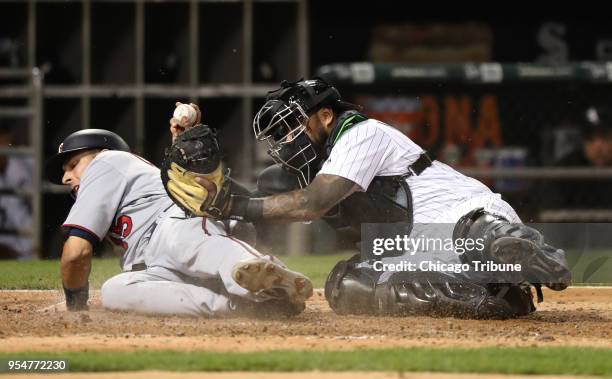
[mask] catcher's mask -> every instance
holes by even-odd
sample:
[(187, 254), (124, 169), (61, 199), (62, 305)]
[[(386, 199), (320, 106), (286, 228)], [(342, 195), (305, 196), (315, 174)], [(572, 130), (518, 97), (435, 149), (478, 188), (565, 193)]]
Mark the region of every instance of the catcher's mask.
[(307, 186), (315, 176), (319, 155), (306, 134), (305, 130), (310, 116), (322, 107), (327, 106), (337, 112), (339, 111), (358, 108), (355, 105), (341, 101), (339, 91), (320, 78), (316, 78), (312, 80), (302, 80), (295, 82), (282, 81), (280, 89), (270, 92), (267, 97), (265, 103), (254, 118), (253, 127), (256, 138), (260, 141), (267, 141), (269, 145), (268, 154), (288, 171), (294, 173), (297, 177), (301, 187)]

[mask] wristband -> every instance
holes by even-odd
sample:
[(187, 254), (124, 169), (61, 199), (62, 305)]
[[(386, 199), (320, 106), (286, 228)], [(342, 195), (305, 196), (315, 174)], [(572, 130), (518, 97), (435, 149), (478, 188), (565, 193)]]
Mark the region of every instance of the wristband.
[(66, 300), (66, 305), (68, 310), (73, 311), (87, 310), (88, 306), (87, 304), (89, 297), (89, 283), (86, 283), (86, 285), (78, 289), (69, 289), (64, 286), (64, 292)]
[(263, 218), (263, 199), (254, 198), (250, 198), (246, 196), (236, 195), (231, 195), (231, 208), (229, 218), (234, 220), (250, 222), (259, 220)]

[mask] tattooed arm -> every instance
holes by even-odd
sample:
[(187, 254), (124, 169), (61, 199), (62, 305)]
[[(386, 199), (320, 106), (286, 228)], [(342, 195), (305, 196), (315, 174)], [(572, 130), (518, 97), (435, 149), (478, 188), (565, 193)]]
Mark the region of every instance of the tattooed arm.
[[(322, 174), (316, 176), (312, 183), (304, 189), (283, 193), (262, 198), (251, 198), (247, 195), (233, 194), (229, 191), (225, 192), (219, 204), (223, 204), (223, 214), (219, 216), (206, 216), (221, 219), (232, 219), (253, 222), (262, 219), (279, 222), (308, 221), (320, 218), (331, 208), (350, 195), (361, 188), (351, 180), (336, 175)], [(206, 189), (215, 184), (203, 177), (196, 177), (195, 181)]]
[(357, 184), (350, 180), (336, 175), (321, 174), (315, 177), (312, 183), (303, 189), (281, 194), (271, 196), (263, 198), (263, 218), (272, 221), (282, 221), (286, 222), (295, 221), (305, 221), (314, 220), (320, 218), (334, 206), (360, 188)]

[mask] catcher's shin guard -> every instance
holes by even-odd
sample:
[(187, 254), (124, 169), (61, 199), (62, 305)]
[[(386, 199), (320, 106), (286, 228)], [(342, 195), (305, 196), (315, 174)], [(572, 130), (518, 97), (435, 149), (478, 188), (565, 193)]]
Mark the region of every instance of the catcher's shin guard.
[(535, 310), (529, 287), (507, 284), (497, 286), (491, 285), (483, 285), (466, 281), (461, 281), (442, 272), (403, 272), (395, 274), (386, 282), (376, 287), (375, 302), (378, 306), (378, 313), (384, 315), (421, 315), (450, 316), (462, 318), (485, 319), (504, 319), (527, 315)]
[(381, 273), (367, 267), (356, 267), (360, 260), (360, 255), (356, 254), (347, 261), (341, 261), (337, 263), (328, 276), (325, 285), (325, 296), (330, 307), (338, 314), (376, 314), (376, 309), (374, 302), (374, 296), (377, 280)]
[(507, 284), (485, 286), (457, 279), (442, 273), (426, 272), (394, 273), (385, 283), (377, 283), (381, 273), (367, 267), (357, 267), (360, 255), (356, 255), (347, 261), (341, 261), (332, 270), (327, 279), (325, 286), (325, 296), (331, 308), (339, 314), (406, 315), (434, 315), (484, 319), (503, 319), (525, 315), (535, 311), (529, 287)]
[(468, 250), (459, 257), (465, 263), (472, 263), (476, 261), (492, 261), (502, 264), (521, 264), (520, 280), (535, 284), (542, 283), (555, 290), (563, 290), (571, 283), (571, 273), (567, 264), (564, 251), (553, 247), (545, 243), (542, 234), (531, 227), (518, 223), (510, 223), (503, 218), (489, 213), (480, 208), (465, 215), (456, 224), (453, 235), (455, 239), (459, 238), (484, 239), (483, 249)]

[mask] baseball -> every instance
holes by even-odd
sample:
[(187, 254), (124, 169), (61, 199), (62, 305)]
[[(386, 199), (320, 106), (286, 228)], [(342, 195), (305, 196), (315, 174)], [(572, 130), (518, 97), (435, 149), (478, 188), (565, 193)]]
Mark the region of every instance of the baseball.
[(181, 127), (191, 127), (195, 123), (197, 115), (196, 110), (191, 106), (187, 104), (178, 105), (174, 111), (173, 116), (178, 122)]

